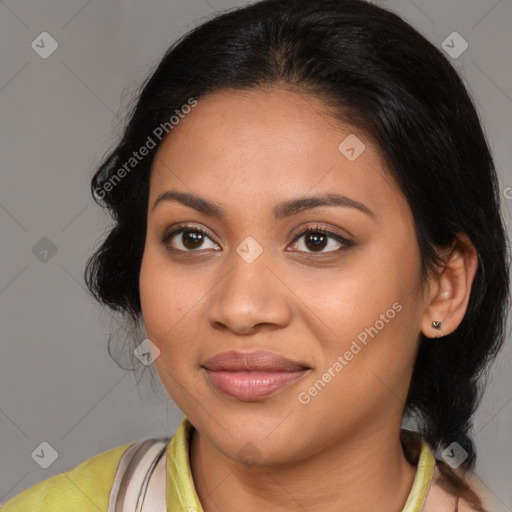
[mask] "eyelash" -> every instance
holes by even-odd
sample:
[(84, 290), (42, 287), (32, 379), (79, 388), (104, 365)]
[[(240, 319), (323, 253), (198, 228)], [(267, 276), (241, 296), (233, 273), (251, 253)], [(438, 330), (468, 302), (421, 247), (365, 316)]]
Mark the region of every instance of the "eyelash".
[[(309, 227), (301, 231), (295, 235), (292, 244), (298, 241), (302, 237), (312, 233), (325, 235), (335, 240), (344, 246), (336, 250), (324, 252), (305, 252), (309, 255), (327, 255), (338, 254), (354, 245), (352, 242), (320, 225), (314, 225), (316, 226)], [(170, 250), (174, 252), (189, 253), (198, 252), (202, 249), (190, 250), (177, 249), (170, 246), (169, 241), (176, 235), (186, 232), (193, 232), (200, 233), (212, 240), (216, 245), (216, 242), (211, 238), (207, 232), (200, 228), (187, 224), (177, 226), (177, 228), (170, 233), (164, 234), (161, 238), (161, 242)]]

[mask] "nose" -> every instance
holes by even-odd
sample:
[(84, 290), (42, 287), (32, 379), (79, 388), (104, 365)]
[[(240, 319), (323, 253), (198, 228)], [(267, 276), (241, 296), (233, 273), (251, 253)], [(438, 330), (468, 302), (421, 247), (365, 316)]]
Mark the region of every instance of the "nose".
[(229, 269), (224, 271), (217, 284), (212, 290), (206, 303), (206, 319), (214, 329), (228, 330), (239, 335), (246, 335), (255, 333), (263, 329), (272, 330), (285, 327), (290, 323), (292, 315), (290, 308), (290, 290), (283, 282), (283, 277), (269, 266), (269, 261), (263, 254), (251, 263), (247, 262), (236, 253), (232, 254)]

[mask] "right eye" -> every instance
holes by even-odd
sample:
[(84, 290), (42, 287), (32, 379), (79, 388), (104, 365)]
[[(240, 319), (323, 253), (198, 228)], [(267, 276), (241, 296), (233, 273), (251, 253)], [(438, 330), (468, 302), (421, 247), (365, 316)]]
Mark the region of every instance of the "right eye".
[[(211, 249), (218, 250), (218, 245), (208, 236), (206, 232), (201, 229), (194, 226), (186, 225), (181, 225), (178, 229), (174, 230), (171, 233), (165, 234), (162, 238), (161, 242), (172, 250), (186, 252), (198, 252), (198, 250), (206, 250)], [(205, 240), (210, 240), (214, 247), (203, 247)]]

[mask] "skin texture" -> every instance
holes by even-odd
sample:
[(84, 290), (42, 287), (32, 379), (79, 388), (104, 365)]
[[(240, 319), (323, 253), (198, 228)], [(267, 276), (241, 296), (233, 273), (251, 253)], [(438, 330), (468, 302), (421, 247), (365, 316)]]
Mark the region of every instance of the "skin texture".
[[(446, 254), (447, 268), (421, 286), (420, 255), (409, 205), (388, 173), (374, 143), (357, 128), (335, 121), (319, 98), (274, 87), (263, 90), (216, 92), (205, 97), (165, 138), (154, 160), (151, 174), (147, 234), (140, 276), (140, 298), (148, 337), (161, 351), (154, 364), (170, 396), (196, 428), (190, 447), (191, 468), (197, 492), (206, 512), (223, 511), (298, 510), (360, 512), (380, 510), (399, 511), (404, 505), (416, 471), (406, 462), (399, 439), (404, 407), (421, 331), (431, 338), (453, 332), (464, 316), (477, 263), (475, 248)], [(249, 402), (226, 396), (212, 386), (202, 365), (212, 355), (229, 350), (249, 351), (268, 350), (306, 365), (311, 369), (295, 384), (265, 399)], [(272, 217), (272, 208), (279, 202), (326, 193), (341, 193), (368, 206), (373, 216), (350, 207), (328, 206), (305, 209), (279, 221)], [(298, 400), (351, 346), (361, 332), (377, 324), (377, 331), (361, 349), (306, 405)], [(172, 200), (152, 207), (158, 195), (170, 189), (196, 195), (218, 204), (226, 213), (226, 219), (218, 219)], [(305, 234), (295, 241), (296, 235), (317, 223), (352, 242), (348, 248), (331, 238), (316, 251)], [(162, 236), (183, 221), (208, 232), (201, 246), (184, 245), (183, 232), (162, 243)], [(349, 134), (355, 134), (367, 148), (352, 162), (337, 147)], [(250, 264), (235, 250), (250, 235), (264, 251)], [(397, 302), (401, 308), (390, 320), (376, 323)], [(253, 446), (255, 465), (244, 462), (249, 442)], [(441, 332), (431, 328), (432, 320), (443, 321)]]

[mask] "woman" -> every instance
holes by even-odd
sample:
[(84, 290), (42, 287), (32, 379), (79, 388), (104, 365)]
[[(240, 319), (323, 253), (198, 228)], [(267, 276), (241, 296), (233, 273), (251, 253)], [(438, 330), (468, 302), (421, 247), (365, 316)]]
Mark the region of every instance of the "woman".
[[(163, 385), (185, 416), (173, 439), (149, 440), (115, 448), (26, 490), (5, 505), (4, 511), (108, 510), (229, 511), (241, 510), (418, 511), (486, 510), (484, 493), (474, 482), (475, 449), (469, 433), (483, 385), (479, 377), (503, 344), (508, 298), (508, 259), (495, 167), (474, 106), (459, 76), (442, 53), (397, 15), (361, 0), (265, 0), (215, 17), (173, 44), (143, 88), (118, 147), (109, 153), (91, 181), (94, 199), (109, 209), (117, 224), (88, 263), (85, 275), (90, 291), (102, 303), (145, 326), (148, 337), (135, 353), (154, 363)], [(403, 419), (414, 419), (416, 431), (402, 428)]]

